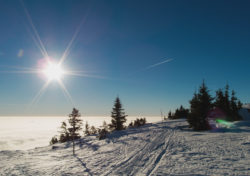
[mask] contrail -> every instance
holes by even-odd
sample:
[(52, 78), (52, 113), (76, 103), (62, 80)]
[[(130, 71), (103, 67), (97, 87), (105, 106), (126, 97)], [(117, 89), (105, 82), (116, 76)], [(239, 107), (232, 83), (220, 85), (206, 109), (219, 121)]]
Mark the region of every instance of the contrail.
[(169, 59), (167, 59), (163, 61), (149, 66), (144, 69), (145, 70), (146, 70), (156, 67), (165, 63), (167, 63), (173, 61), (173, 59), (171, 58)]
[[(173, 61), (175, 59), (169, 58), (161, 62), (154, 64), (151, 65), (147, 67), (145, 67), (136, 71), (135, 72), (128, 75), (129, 76), (131, 76), (137, 73), (142, 72), (155, 67), (159, 66), (159, 65)], [(165, 59), (164, 57), (163, 59)]]

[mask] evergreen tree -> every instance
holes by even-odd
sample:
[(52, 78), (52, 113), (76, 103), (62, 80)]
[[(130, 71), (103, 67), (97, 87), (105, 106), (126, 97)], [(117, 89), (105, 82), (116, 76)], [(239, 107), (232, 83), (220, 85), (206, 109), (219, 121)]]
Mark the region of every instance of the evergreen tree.
[(72, 137), (73, 149), (73, 156), (75, 153), (75, 139), (79, 139), (81, 137), (79, 133), (79, 132), (82, 128), (81, 129), (82, 123), (81, 116), (79, 112), (79, 110), (78, 110), (74, 108), (73, 107), (72, 113), (68, 115), (70, 116), (69, 117), (68, 121), (70, 125), (70, 127), (68, 128), (70, 135), (71, 139)]
[(209, 111), (212, 107), (212, 98), (210, 94), (209, 93), (208, 89), (203, 80), (203, 82), (199, 89), (199, 94), (195, 93), (191, 101), (190, 102), (190, 109), (191, 111), (189, 115), (188, 116), (187, 120), (190, 126), (191, 127), (195, 130), (205, 130), (209, 129), (209, 126), (206, 118)]
[(238, 113), (238, 112), (241, 108), (241, 104), (242, 105), (240, 101), (239, 102), (236, 96), (235, 97), (235, 92), (236, 91), (232, 90), (231, 97), (230, 99), (229, 92), (229, 85), (227, 85), (226, 84), (224, 94), (221, 88), (220, 90), (216, 91), (216, 99), (214, 105), (214, 106), (219, 108), (225, 112), (226, 116), (226, 120), (233, 121), (237, 120), (241, 120), (241, 116)]
[(231, 120), (233, 120), (231, 114), (230, 102), (229, 91), (229, 86), (228, 83), (225, 87), (225, 92), (224, 96), (225, 94), (224, 107), (224, 111), (226, 112), (227, 116), (227, 120), (233, 121)]
[(91, 126), (90, 130), (90, 134), (93, 135), (97, 134), (97, 129), (93, 126)]
[(241, 109), (243, 104), (241, 104), (243, 103), (239, 100), (238, 99), (237, 106), (239, 110)]
[(62, 122), (62, 124), (60, 128), (61, 128), (61, 131), (59, 131), (60, 133), (59, 142), (63, 143), (64, 142), (71, 140), (69, 132), (67, 126), (66, 122)]
[(187, 117), (189, 113), (189, 109), (186, 109), (181, 105), (179, 109), (177, 108), (175, 112), (176, 113), (172, 115), (173, 120), (174, 119), (187, 118)]
[(105, 122), (107, 121), (103, 121), (103, 123), (102, 128), (106, 130), (107, 132), (108, 130), (108, 124)]
[(124, 110), (122, 107), (122, 105), (120, 101), (119, 97), (117, 97), (114, 104), (113, 111), (111, 113), (112, 120), (111, 121), (110, 127), (115, 130), (123, 130), (125, 128), (124, 123), (126, 122), (126, 118), (127, 114), (126, 116)]
[(195, 125), (199, 119), (198, 118), (198, 113), (197, 111), (199, 104), (198, 94), (195, 92), (193, 96), (192, 100), (190, 100), (190, 113), (188, 117), (187, 118), (188, 124), (189, 122), (189, 127), (192, 128), (196, 128), (194, 127), (199, 125)]
[(220, 89), (216, 91), (216, 96), (214, 104), (214, 106), (219, 108), (223, 110), (225, 109), (224, 105), (225, 107), (225, 97), (223, 92), (222, 89)]
[(233, 121), (242, 120), (242, 118), (239, 114), (238, 112), (241, 108), (242, 105), (240, 101), (236, 101), (238, 100), (236, 96), (234, 95), (236, 94), (234, 90), (233, 89), (231, 96), (230, 106), (231, 114), (232, 118), (231, 118)]
[(168, 114), (168, 119), (172, 119), (172, 112), (170, 110)]
[(90, 131), (88, 122), (86, 122), (85, 127), (84, 135), (85, 134), (87, 136), (91, 135), (90, 134)]
[(50, 142), (50, 146), (51, 145), (58, 143), (58, 140), (56, 136), (52, 137), (52, 138)]

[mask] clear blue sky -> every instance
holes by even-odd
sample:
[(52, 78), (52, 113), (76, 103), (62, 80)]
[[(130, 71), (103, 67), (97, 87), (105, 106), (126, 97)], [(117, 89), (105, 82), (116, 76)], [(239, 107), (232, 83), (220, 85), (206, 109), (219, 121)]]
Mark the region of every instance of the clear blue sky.
[[(86, 71), (90, 74), (106, 77), (108, 79), (101, 79), (65, 76), (63, 82), (71, 95), (76, 107), (84, 115), (109, 115), (115, 98), (118, 94), (128, 115), (160, 115), (160, 108), (165, 113), (181, 105), (189, 107), (188, 101), (192, 98), (193, 93), (199, 86), (204, 78), (212, 94), (219, 88), (223, 88), (227, 82), (237, 92), (237, 96), (245, 103), (250, 101), (250, 1), (190, 0), (164, 1), (108, 0), (74, 1), (64, 0), (42, 0), (38, 1), (24, 0), (23, 3), (29, 13), (35, 27), (50, 57), (59, 60), (79, 25), (83, 22), (78, 34), (64, 63), (64, 67), (69, 69)], [(22, 4), (20, 0), (0, 0), (0, 115), (65, 115), (69, 114), (73, 106), (71, 102), (66, 99), (57, 82), (51, 83), (37, 103), (27, 108), (35, 96), (44, 84), (45, 80), (40, 78), (38, 74), (19, 74), (5, 72), (16, 70), (12, 67), (24, 67), (35, 68), (43, 56), (32, 38), (34, 32), (29, 22)], [(162, 62), (169, 58), (173, 58), (171, 62), (148, 68), (150, 66)]]

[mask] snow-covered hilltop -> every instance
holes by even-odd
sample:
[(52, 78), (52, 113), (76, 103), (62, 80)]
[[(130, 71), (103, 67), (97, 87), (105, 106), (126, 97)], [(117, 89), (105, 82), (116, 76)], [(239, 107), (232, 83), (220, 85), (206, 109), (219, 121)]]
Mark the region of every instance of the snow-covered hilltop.
[(82, 138), (78, 143), (76, 150), (76, 156), (72, 156), (72, 149), (70, 143), (60, 144), (54, 145), (53, 150), (51, 146), (24, 151), (0, 151), (0, 175), (77, 175), (81, 176), (86, 175), (250, 175), (250, 126), (244, 122), (237, 122), (234, 129), (229, 129), (223, 132), (195, 132), (188, 129), (187, 124), (185, 120), (174, 120), (145, 125), (145, 126), (112, 133), (107, 139), (99, 141), (93, 136)]

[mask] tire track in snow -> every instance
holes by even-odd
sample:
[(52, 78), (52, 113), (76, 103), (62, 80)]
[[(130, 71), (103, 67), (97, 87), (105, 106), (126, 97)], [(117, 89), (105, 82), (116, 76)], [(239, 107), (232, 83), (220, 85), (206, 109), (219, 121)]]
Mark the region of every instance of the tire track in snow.
[(147, 175), (151, 176), (158, 168), (162, 158), (164, 158), (164, 157), (167, 153), (167, 151), (169, 147), (170, 142), (172, 138), (175, 134), (176, 132), (174, 128), (173, 131), (170, 135), (165, 141), (165, 144), (163, 149), (157, 157), (153, 165), (152, 164), (153, 168), (152, 166), (151, 170), (148, 171)]
[[(164, 155), (169, 145), (169, 143), (175, 132), (175, 130), (171, 129), (166, 129), (168, 130), (157, 131), (159, 130), (154, 130), (151, 134), (151, 136), (154, 136), (151, 142), (147, 142), (142, 148), (134, 152), (129, 156), (131, 157), (126, 158), (120, 162), (118, 162), (110, 167), (114, 168), (115, 169), (110, 169), (109, 172), (104, 173), (103, 175), (125, 175), (123, 174), (130, 175), (137, 175), (139, 174), (148, 175), (152, 173), (158, 168), (157, 164), (161, 161), (161, 159)], [(164, 139), (166, 140), (161, 140)]]
[[(104, 176), (109, 175), (119, 169), (121, 168), (119, 167), (124, 167), (123, 165), (127, 163), (130, 163), (130, 160), (135, 160), (139, 153), (141, 153), (149, 144), (148, 142), (147, 144), (142, 147), (144, 148), (141, 148), (138, 152), (138, 150), (134, 152), (132, 152), (132, 154), (128, 157), (127, 157), (121, 161), (116, 163), (110, 166), (116, 169), (112, 170), (111, 169), (105, 173), (101, 174)], [(153, 141), (154, 141), (159, 137), (155, 137)]]

